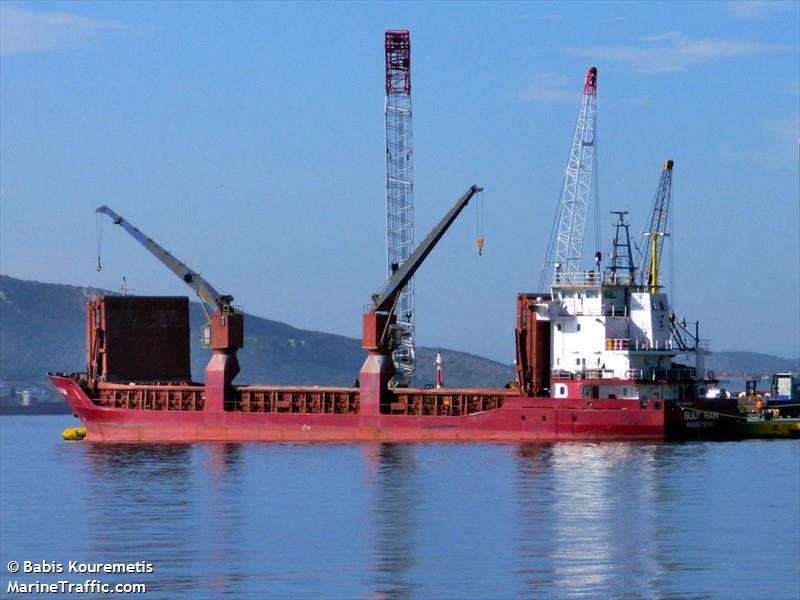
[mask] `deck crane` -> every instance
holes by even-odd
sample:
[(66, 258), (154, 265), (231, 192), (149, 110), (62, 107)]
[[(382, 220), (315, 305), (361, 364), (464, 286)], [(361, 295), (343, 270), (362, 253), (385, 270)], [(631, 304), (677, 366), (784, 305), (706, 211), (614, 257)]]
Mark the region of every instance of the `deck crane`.
[(659, 288), (659, 273), (664, 237), (668, 235), (667, 231), (671, 197), (672, 172), (674, 164), (674, 160), (666, 160), (663, 164), (662, 171), (657, 191), (652, 206), (649, 225), (643, 235), (649, 237), (650, 252), (644, 251), (644, 258), (641, 271), (642, 285), (646, 285), (652, 293), (657, 293)]
[[(660, 266), (663, 250), (664, 238), (669, 236), (668, 230), (671, 199), (672, 176), (674, 164), (674, 160), (665, 160), (663, 166), (656, 194), (651, 208), (649, 225), (642, 235), (649, 238), (649, 244), (645, 245), (640, 253), (642, 264), (640, 285), (652, 294), (659, 293)], [(676, 347), (683, 351), (696, 352), (701, 360), (703, 351), (700, 347), (699, 330), (699, 324), (695, 322), (693, 333), (684, 319), (678, 320), (671, 308), (668, 317), (671, 334)], [(701, 372), (699, 364), (697, 371)]]
[[(649, 224), (642, 236), (649, 237), (649, 243), (641, 252), (642, 264), (640, 285), (652, 294), (658, 294), (661, 286), (659, 282), (660, 274), (660, 266), (663, 250), (664, 238), (669, 236), (668, 230), (671, 199), (672, 176), (674, 164), (674, 160), (665, 160), (663, 164), (659, 183), (651, 210)], [(698, 359), (697, 372), (702, 373), (702, 364), (704, 351), (701, 347), (699, 332), (699, 323), (694, 322), (694, 331), (691, 330), (685, 319), (679, 320), (671, 308), (668, 317), (671, 334), (676, 347), (683, 351), (696, 353)]]
[(120, 226), (163, 264), (197, 293), (209, 323), (203, 328), (203, 344), (212, 349), (212, 356), (205, 370), (206, 404), (209, 408), (218, 406), (221, 411), (225, 398), (232, 391), (232, 382), (240, 370), (236, 353), (243, 345), (243, 315), (233, 307), (233, 296), (219, 293), (216, 288), (200, 275), (110, 208), (104, 205), (97, 208), (95, 212), (107, 215), (115, 224)]
[[(585, 79), (584, 89), (575, 129), (568, 162), (565, 172), (556, 220), (547, 253), (547, 258), (539, 282), (539, 289), (543, 287), (548, 263), (553, 265), (553, 281), (563, 283), (579, 283), (581, 279), (581, 264), (588, 203), (593, 189), (593, 180), (596, 144), (596, 126), (597, 69), (593, 66), (588, 69)], [(598, 267), (600, 256), (597, 252), (594, 257)]]
[(389, 400), (390, 384), (395, 374), (395, 367), (392, 357), (392, 352), (401, 341), (400, 331), (396, 325), (396, 310), (398, 298), (406, 285), (473, 196), (483, 189), (474, 184), (453, 206), (422, 242), (416, 248), (398, 267), (379, 291), (372, 296), (372, 303), (363, 317), (363, 334), (362, 345), (369, 353), (360, 373), (360, 414), (374, 416), (379, 415), (381, 407)]

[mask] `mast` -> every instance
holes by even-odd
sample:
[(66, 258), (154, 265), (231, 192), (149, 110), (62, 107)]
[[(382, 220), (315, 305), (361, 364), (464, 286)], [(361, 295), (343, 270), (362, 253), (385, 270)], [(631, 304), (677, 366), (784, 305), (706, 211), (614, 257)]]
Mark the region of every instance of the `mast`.
[[(618, 215), (618, 221), (614, 223), (615, 233), (610, 261), (607, 269), (608, 273), (607, 279), (612, 285), (625, 284), (635, 284), (635, 270), (632, 249), (630, 241), (629, 224), (625, 222), (624, 215), (628, 214), (628, 211), (611, 211), (611, 214)], [(624, 278), (620, 275), (624, 272), (628, 272)]]
[[(387, 256), (388, 278), (410, 256), (414, 248), (412, 118), (410, 67), (410, 32), (405, 30), (397, 31), (385, 31), (385, 83), (386, 89), (385, 112), (387, 244)], [(415, 368), (415, 323), (414, 282), (411, 278), (401, 290), (395, 307), (400, 343), (392, 354), (397, 372), (395, 383), (402, 386), (407, 385), (413, 380)]]

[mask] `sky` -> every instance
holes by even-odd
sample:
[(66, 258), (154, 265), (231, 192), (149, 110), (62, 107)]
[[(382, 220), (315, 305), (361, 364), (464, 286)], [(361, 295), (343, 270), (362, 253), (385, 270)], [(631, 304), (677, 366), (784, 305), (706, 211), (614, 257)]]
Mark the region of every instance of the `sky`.
[[(198, 271), (250, 313), (308, 329), (360, 337), (361, 313), (385, 279), (384, 30), (411, 30), (416, 240), (421, 240), (471, 184), (483, 185), (485, 252), (478, 256), (476, 206), (470, 205), (416, 274), (417, 344), (454, 348), (510, 363), (514, 358), (515, 296), (519, 291), (536, 292), (588, 66), (598, 66), (597, 177), (602, 252), (610, 250), (612, 210), (627, 210), (634, 237), (644, 230), (664, 159), (674, 159), (669, 291), (677, 315), (698, 321), (713, 349), (763, 352), (788, 358), (800, 356), (800, 19), (797, 2), (333, 3), (96, 3), (2, 2), (0, 17), (0, 273), (20, 278), (118, 290), (124, 275), (135, 294), (186, 295), (190, 290), (109, 220), (99, 225), (93, 209), (105, 203)], [(587, 235), (585, 255), (594, 256), (594, 235)]]

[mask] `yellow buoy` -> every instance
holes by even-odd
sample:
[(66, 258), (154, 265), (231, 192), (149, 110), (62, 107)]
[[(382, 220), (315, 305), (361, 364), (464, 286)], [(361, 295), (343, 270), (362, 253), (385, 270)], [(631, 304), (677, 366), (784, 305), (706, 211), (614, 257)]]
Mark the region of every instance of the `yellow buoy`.
[(86, 428), (82, 427), (72, 427), (64, 430), (62, 434), (63, 439), (69, 441), (79, 441), (84, 439), (87, 433)]

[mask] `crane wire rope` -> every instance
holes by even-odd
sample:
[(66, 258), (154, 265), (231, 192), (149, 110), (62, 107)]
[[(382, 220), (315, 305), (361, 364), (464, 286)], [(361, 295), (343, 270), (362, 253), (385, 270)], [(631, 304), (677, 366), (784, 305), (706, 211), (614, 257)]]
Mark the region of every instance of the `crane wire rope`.
[(96, 269), (98, 273), (102, 271), (101, 254), (102, 240), (103, 226), (103, 222), (102, 215), (98, 213), (95, 213), (96, 223), (96, 235), (97, 257), (97, 265)]
[(675, 252), (675, 242), (674, 238), (675, 228), (675, 208), (674, 195), (672, 195), (672, 191), (670, 191), (670, 204), (669, 208), (671, 213), (667, 225), (669, 244), (669, 291), (671, 298), (671, 304), (675, 305), (677, 297), (676, 293), (674, 272)]
[(476, 242), (479, 256), (483, 256), (483, 251), (485, 239), (484, 234), (484, 202), (483, 191), (480, 191), (476, 203)]
[[(600, 241), (600, 219), (601, 219), (599, 187), (599, 151), (597, 131), (598, 131), (598, 118), (595, 112), (594, 135), (593, 174), (592, 172), (593, 179), (592, 183), (593, 187), (593, 197), (595, 209), (595, 252), (601, 252)], [(598, 262), (598, 272), (600, 267)]]
[(557, 225), (560, 219), (561, 209), (561, 201), (564, 191), (564, 187), (566, 183), (565, 178), (562, 178), (561, 186), (558, 196), (559, 202), (555, 211), (551, 228), (548, 245), (546, 250), (544, 263), (542, 267), (538, 284), (537, 291), (543, 291), (543, 287), (546, 277), (548, 264), (551, 264), (551, 260), (553, 249), (556, 242), (556, 231)]

